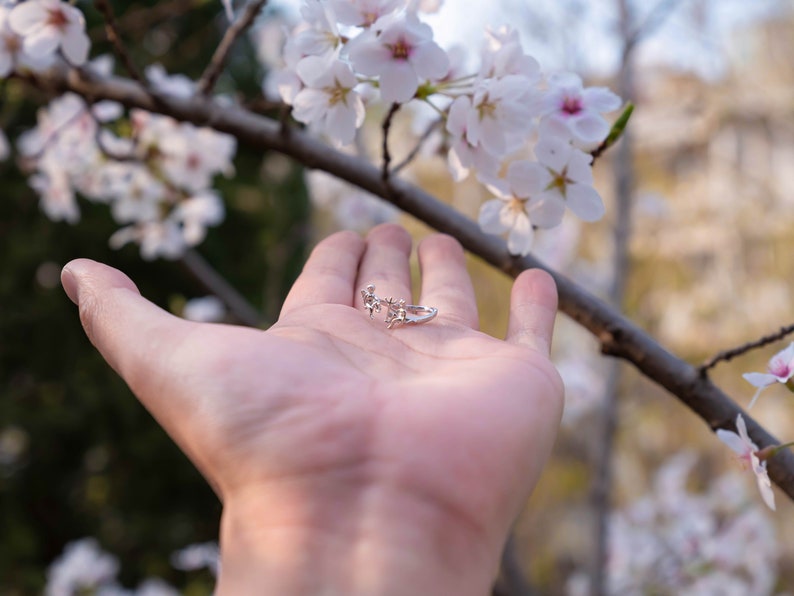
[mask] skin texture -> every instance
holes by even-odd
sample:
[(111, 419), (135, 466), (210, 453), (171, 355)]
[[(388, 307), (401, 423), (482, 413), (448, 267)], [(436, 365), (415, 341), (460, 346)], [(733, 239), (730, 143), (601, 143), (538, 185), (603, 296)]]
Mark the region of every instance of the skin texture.
[(62, 275), (64, 289), (78, 307), (88, 337), (141, 401), (208, 479), (224, 505), (221, 532), (222, 569), (218, 594), (273, 593), (298, 594), (485, 594), (497, 571), (500, 552), (511, 525), (532, 490), (554, 443), (562, 408), (562, 383), (548, 357), (557, 299), (552, 279), (542, 271), (523, 272), (513, 286), (508, 335), (504, 342), (477, 331), (477, 309), (461, 246), (449, 236), (431, 235), (417, 248), (423, 280), (418, 304), (437, 306), (440, 314), (430, 323), (387, 330), (382, 315), (373, 322), (364, 312), (359, 290), (373, 282), (378, 295), (410, 298), (410, 238), (403, 228), (389, 224), (374, 228), (365, 239), (351, 232), (337, 233), (318, 244), (286, 300), (279, 321), (267, 331), (185, 321), (166, 313), (140, 296), (132, 281), (119, 271), (82, 258), (67, 264)]

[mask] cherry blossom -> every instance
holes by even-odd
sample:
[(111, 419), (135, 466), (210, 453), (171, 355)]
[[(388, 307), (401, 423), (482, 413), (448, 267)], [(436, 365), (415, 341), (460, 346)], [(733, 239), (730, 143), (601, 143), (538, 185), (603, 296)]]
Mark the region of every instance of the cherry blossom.
[(349, 65), (339, 60), (328, 61), (318, 57), (308, 57), (300, 62), (297, 72), (306, 86), (295, 96), (293, 107), (293, 116), (297, 120), (316, 127), (323, 133), (339, 143), (348, 144), (353, 141), (357, 129), (362, 125), (365, 115), (364, 104), (359, 94), (354, 90), (358, 82)]
[(471, 143), (468, 138), (467, 127), (471, 110), (471, 97), (464, 95), (456, 99), (449, 108), (446, 125), (446, 129), (453, 139), (448, 153), (448, 166), (454, 181), (458, 182), (466, 178), (472, 168), (487, 178), (495, 178), (499, 167), (499, 160), (494, 156), (486, 151), (482, 145)]
[(775, 510), (774, 495), (767, 470), (766, 461), (761, 462), (757, 456), (758, 448), (750, 438), (747, 432), (746, 424), (741, 414), (737, 414), (736, 425), (738, 433), (720, 428), (716, 431), (718, 438), (731, 448), (737, 454), (737, 458), (754, 473), (763, 500), (770, 509)]
[(580, 76), (569, 73), (549, 77), (549, 89), (540, 102), (541, 116), (565, 124), (576, 141), (588, 146), (602, 141), (607, 135), (610, 128), (608, 123), (601, 114), (616, 110), (621, 104), (620, 98), (608, 89), (601, 87), (592, 87), (584, 88)]
[(493, 156), (500, 158), (517, 149), (526, 142), (527, 135), (533, 128), (532, 114), (524, 97), (528, 88), (528, 80), (522, 76), (511, 75), (498, 79), (489, 79), (482, 82), (474, 92), (471, 98), (464, 96), (458, 97), (449, 110), (461, 109), (460, 105), (456, 108), (455, 103), (466, 105), (466, 123), (465, 132), (468, 143), (473, 146), (480, 145)]
[(551, 201), (560, 201), (584, 221), (595, 221), (603, 217), (605, 210), (601, 197), (593, 187), (593, 177), (591, 168), (592, 156), (572, 146), (570, 142), (563, 137), (552, 135), (542, 135), (535, 148), (535, 154), (540, 163), (530, 163), (527, 167), (534, 169), (541, 180), (541, 184), (544, 188), (540, 193), (540, 198)]
[(442, 79), (447, 73), (449, 68), (449, 60), (444, 50), (433, 41), (433, 33), (431, 28), (417, 19), (415, 15), (409, 14), (402, 18), (396, 19), (379, 32), (367, 31), (354, 41), (349, 51), (350, 60), (357, 71), (365, 75), (379, 77), (379, 87), (383, 102), (406, 102), (413, 98), (421, 81)]
[(0, 78), (6, 77), (15, 70), (25, 69), (38, 70), (47, 66), (50, 61), (47, 57), (36, 59), (24, 50), (24, 38), (11, 28), (9, 21), (11, 6), (0, 4)]
[(323, 56), (334, 53), (342, 43), (337, 26), (336, 17), (329, 3), (319, 0), (305, 0), (301, 8), (301, 13), (307, 26), (297, 33), (291, 41), (295, 50), (302, 56)]
[(759, 373), (753, 372), (743, 374), (743, 378), (757, 388), (748, 408), (749, 410), (753, 406), (763, 389), (776, 383), (782, 383), (790, 388), (790, 382), (794, 373), (794, 341), (789, 346), (774, 355), (769, 361), (767, 367), (769, 373)]
[(507, 248), (511, 254), (524, 256), (530, 252), (534, 236), (533, 225), (543, 228), (555, 227), (561, 222), (565, 207), (561, 202), (544, 200), (538, 197), (538, 192), (542, 190), (541, 181), (529, 162), (521, 161), (510, 164), (505, 179), (496, 180), (487, 187), (498, 197), (483, 203), (479, 215), (479, 224), (483, 232), (495, 234), (508, 233)]
[(405, 6), (405, 0), (331, 0), (331, 5), (335, 12), (340, 23), (347, 25), (368, 27), (372, 25), (382, 17), (392, 14), (398, 10)]
[(34, 57), (39, 58), (51, 55), (60, 48), (65, 58), (73, 65), (81, 65), (87, 60), (90, 42), (85, 30), (85, 20), (80, 10), (70, 4), (56, 0), (29, 0), (12, 8), (9, 18), (10, 27), (22, 37), (25, 51)]
[(47, 571), (47, 586), (45, 592), (46, 596), (63, 596), (80, 593), (87, 590), (91, 590), (107, 584), (115, 579), (119, 568), (118, 560), (113, 556), (103, 551), (99, 546), (96, 540), (92, 538), (85, 538), (68, 544), (65, 548), (62, 555), (51, 564)]
[(507, 26), (495, 30), (490, 28), (486, 28), (486, 38), (481, 55), (481, 66), (479, 72), (480, 78), (501, 78), (508, 75), (520, 75), (526, 78), (530, 86), (540, 81), (541, 77), (540, 65), (534, 58), (524, 53), (517, 31)]
[[(226, 317), (226, 310), (222, 301), (213, 295), (191, 299), (186, 302), (182, 310), (182, 317), (188, 320), (199, 322), (220, 322)], [(217, 560), (217, 552), (215, 556)]]

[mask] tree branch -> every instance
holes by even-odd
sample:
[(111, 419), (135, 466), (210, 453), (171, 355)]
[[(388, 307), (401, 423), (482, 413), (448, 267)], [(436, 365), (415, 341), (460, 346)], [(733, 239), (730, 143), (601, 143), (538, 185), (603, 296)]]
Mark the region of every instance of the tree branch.
[(728, 350), (721, 351), (698, 367), (698, 371), (701, 376), (707, 375), (708, 371), (722, 361), (728, 361), (736, 357), (744, 354), (754, 349), (762, 347), (779, 340), (794, 332), (794, 323), (780, 328), (777, 332), (764, 336), (759, 339)]
[(128, 74), (135, 80), (145, 85), (146, 81), (132, 59), (121, 39), (113, 9), (108, 0), (95, 0), (94, 3), (96, 7), (101, 13), (105, 21), (105, 29), (106, 35), (113, 47), (115, 53), (121, 62)]
[(213, 89), (224, 68), (232, 47), (237, 40), (252, 24), (266, 4), (268, 0), (254, 0), (247, 4), (243, 13), (227, 30), (211, 59), (207, 67), (197, 83), (197, 93), (201, 95), (209, 95)]
[[(73, 69), (68, 72), (56, 72), (27, 79), (43, 87), (117, 101), (125, 105), (163, 114), (198, 125), (205, 125), (234, 136), (242, 143), (252, 148), (278, 151), (297, 160), (306, 167), (320, 169), (385, 199), (440, 231), (453, 236), (468, 250), (512, 277), (529, 268), (541, 268), (550, 273), (557, 284), (560, 310), (600, 339), (603, 353), (623, 359), (631, 363), (644, 375), (671, 393), (701, 418), (713, 430), (720, 428), (733, 429), (737, 414), (743, 413), (751, 438), (761, 448), (781, 443), (756, 422), (711, 381), (701, 376), (696, 368), (669, 352), (647, 333), (616, 310), (558, 272), (549, 268), (530, 255), (522, 258), (509, 255), (505, 241), (495, 236), (483, 234), (476, 223), (423, 190), (398, 178), (390, 178), (387, 185), (383, 182), (380, 169), (359, 159), (336, 151), (303, 131), (291, 130), (289, 135), (284, 135), (278, 122), (234, 106), (220, 106), (208, 98), (199, 96), (190, 98), (166, 97), (155, 99), (140, 84), (117, 77), (88, 76)], [(768, 461), (769, 476), (790, 497), (794, 500), (794, 454), (786, 450)]]

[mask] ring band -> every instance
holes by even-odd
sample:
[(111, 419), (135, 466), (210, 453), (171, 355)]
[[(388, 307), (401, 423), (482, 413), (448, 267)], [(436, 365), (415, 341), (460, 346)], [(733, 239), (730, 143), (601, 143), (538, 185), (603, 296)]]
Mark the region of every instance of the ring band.
[(371, 319), (374, 319), (374, 312), (380, 313), (383, 307), (387, 308), (385, 322), (388, 329), (403, 325), (414, 325), (429, 322), (439, 313), (437, 308), (428, 306), (407, 304), (404, 299), (387, 298), (383, 299), (374, 294), (375, 288), (374, 284), (369, 284), (361, 292), (364, 305)]

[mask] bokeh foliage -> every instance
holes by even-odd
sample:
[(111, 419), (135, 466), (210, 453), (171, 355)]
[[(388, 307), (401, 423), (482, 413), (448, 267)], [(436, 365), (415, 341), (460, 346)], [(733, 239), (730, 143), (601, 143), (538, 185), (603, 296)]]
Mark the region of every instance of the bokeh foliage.
[[(90, 257), (126, 271), (145, 296), (166, 309), (208, 293), (179, 261), (143, 262), (134, 245), (115, 252), (108, 247), (108, 238), (117, 228), (106, 206), (79, 200), (83, 218), (77, 226), (48, 221), (39, 210), (37, 198), (14, 163), (0, 163), (0, 429), (15, 455), (0, 454), (0, 594), (25, 594), (41, 592), (47, 564), (60, 553), (66, 543), (89, 535), (98, 538), (104, 549), (120, 558), (122, 583), (132, 587), (146, 576), (158, 576), (189, 593), (207, 593), (212, 585), (210, 577), (180, 573), (169, 567), (169, 554), (187, 544), (216, 539), (221, 505), (206, 483), (89, 343), (81, 329), (76, 309), (57, 283), (60, 267), (74, 257)], [(262, 166), (264, 156), (240, 146), (235, 163), (237, 174), (233, 179), (215, 181), (228, 207), (225, 223), (210, 232), (199, 253), (271, 320), (306, 255), (309, 209), (301, 171), (291, 165), (274, 180)], [(199, 77), (226, 25), (219, 1), (113, 2), (122, 34), (137, 65), (160, 62), (170, 72)], [(47, 100), (18, 81), (0, 82), (0, 126), (12, 137), (35, 123), (35, 109)], [(235, 47), (228, 72), (219, 82), (219, 89), (257, 97), (262, 73), (246, 38)], [(94, 44), (93, 56), (109, 51), (99, 15), (86, 3), (83, 7)]]

